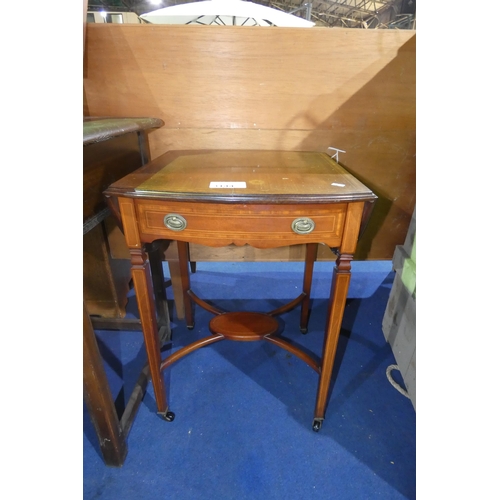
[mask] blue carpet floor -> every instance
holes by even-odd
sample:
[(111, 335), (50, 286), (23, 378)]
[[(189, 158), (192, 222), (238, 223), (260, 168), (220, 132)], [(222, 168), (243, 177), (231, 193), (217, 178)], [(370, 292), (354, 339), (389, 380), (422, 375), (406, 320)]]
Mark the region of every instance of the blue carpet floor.
[[(291, 354), (266, 342), (222, 342), (200, 349), (169, 368), (165, 373), (170, 408), (176, 415), (174, 422), (166, 422), (158, 417), (150, 383), (128, 438), (128, 455), (122, 468), (106, 467), (102, 459), (94, 429), (84, 409), (83, 475), (85, 500), (143, 500), (170, 498), (181, 500), (230, 499), (413, 499), (416, 494), (416, 414), (411, 402), (391, 385), (386, 376), (387, 366), (396, 363), (390, 347), (385, 341), (381, 326), (394, 276), (390, 262), (354, 262), (351, 285), (340, 338), (326, 418), (319, 433), (311, 431), (318, 376), (311, 368)], [(192, 275), (192, 288), (200, 297), (211, 300), (225, 310), (250, 310), (267, 312), (296, 297), (301, 291), (303, 264), (297, 263), (197, 263), (197, 272)], [(96, 331), (117, 408), (127, 399), (146, 358), (140, 332)], [(315, 266), (312, 294), (312, 311), (307, 335), (300, 334), (298, 308), (280, 317), (284, 336), (316, 354), (321, 352), (326, 311), (333, 263), (319, 262)], [(208, 334), (207, 324), (212, 315), (196, 306), (194, 330), (187, 330), (183, 322), (172, 316), (173, 351)], [(129, 304), (130, 316), (135, 314), (133, 292)]]

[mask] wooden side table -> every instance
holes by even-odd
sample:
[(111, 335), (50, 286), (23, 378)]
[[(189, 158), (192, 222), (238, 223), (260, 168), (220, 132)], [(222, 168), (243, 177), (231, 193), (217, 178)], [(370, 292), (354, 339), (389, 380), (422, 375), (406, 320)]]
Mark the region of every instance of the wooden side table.
[[(332, 371), (350, 278), (350, 269), (362, 222), (368, 216), (376, 195), (327, 155), (315, 152), (216, 150), (195, 151), (170, 151), (110, 186), (105, 192), (110, 206), (121, 221), (132, 258), (132, 270), (158, 413), (170, 421), (176, 416), (169, 410), (162, 371), (196, 349), (226, 339), (236, 341), (268, 341), (296, 355), (318, 372), (319, 378), (312, 430), (319, 431), (324, 419)], [(296, 299), (269, 313), (223, 312), (197, 296), (190, 288), (187, 249), (188, 243), (196, 243), (214, 247), (232, 244), (268, 248), (307, 243), (303, 291)], [(209, 325), (211, 334), (161, 359), (157, 331), (152, 280), (145, 245), (159, 239), (175, 240), (178, 246), (187, 327), (194, 328), (193, 302), (215, 314)], [(337, 253), (336, 268), (333, 277), (326, 324), (323, 350), (319, 359), (315, 359), (277, 334), (278, 326), (275, 316), (301, 304), (302, 309), (300, 329), (306, 331), (310, 284), (317, 243), (325, 243)]]

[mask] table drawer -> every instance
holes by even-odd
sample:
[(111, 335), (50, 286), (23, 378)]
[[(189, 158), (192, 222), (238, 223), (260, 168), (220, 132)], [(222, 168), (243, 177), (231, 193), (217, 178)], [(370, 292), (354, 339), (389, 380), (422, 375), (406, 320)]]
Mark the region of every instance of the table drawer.
[(179, 240), (211, 246), (223, 246), (233, 243), (237, 245), (249, 244), (259, 248), (267, 248), (312, 242), (324, 243), (332, 247), (340, 245), (347, 207), (347, 203), (329, 204), (266, 205), (260, 204), (218, 204), (214, 203), (135, 200), (139, 230), (143, 239), (149, 241), (160, 238)]

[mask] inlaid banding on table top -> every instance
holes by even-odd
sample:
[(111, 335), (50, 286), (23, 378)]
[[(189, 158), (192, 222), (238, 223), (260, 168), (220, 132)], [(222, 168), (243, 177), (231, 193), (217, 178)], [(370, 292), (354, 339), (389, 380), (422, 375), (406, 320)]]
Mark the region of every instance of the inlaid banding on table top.
[[(270, 196), (282, 202), (304, 202), (327, 203), (331, 201), (347, 201), (376, 199), (371, 191), (325, 153), (311, 152), (261, 151), (241, 150), (225, 150), (220, 151), (171, 151), (157, 158), (145, 167), (122, 179), (109, 188), (108, 193), (120, 191), (122, 195), (140, 198), (158, 199), (158, 198), (219, 201), (227, 203), (238, 201), (265, 202)], [(226, 187), (214, 188), (214, 183), (242, 186), (230, 189)]]
[[(357, 179), (347, 174), (345, 170), (327, 156), (312, 152), (248, 151), (216, 151), (206, 154), (186, 153), (172, 160), (146, 180), (136, 187), (136, 191), (152, 192), (164, 191), (195, 194), (195, 193), (215, 195), (220, 191), (224, 196), (229, 195), (226, 188), (210, 188), (211, 182), (224, 181), (234, 183), (245, 183), (245, 189), (235, 189), (234, 194), (238, 196), (257, 195), (262, 193), (279, 195), (290, 194), (297, 195), (340, 194), (344, 191), (351, 192), (355, 191), (370, 192)], [(308, 182), (304, 182), (304, 174), (307, 170)]]

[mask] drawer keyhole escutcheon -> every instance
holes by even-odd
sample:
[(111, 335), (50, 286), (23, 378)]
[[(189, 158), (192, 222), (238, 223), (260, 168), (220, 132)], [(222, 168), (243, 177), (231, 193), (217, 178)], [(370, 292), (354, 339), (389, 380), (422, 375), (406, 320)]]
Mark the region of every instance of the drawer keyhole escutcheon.
[(293, 221), (291, 227), (294, 232), (301, 235), (304, 234), (308, 234), (312, 232), (315, 228), (315, 224), (313, 220), (304, 216), (303, 218), (298, 218)]
[(187, 222), (185, 218), (178, 214), (169, 214), (164, 217), (164, 225), (169, 229), (176, 231), (180, 231), (184, 230), (187, 226)]

